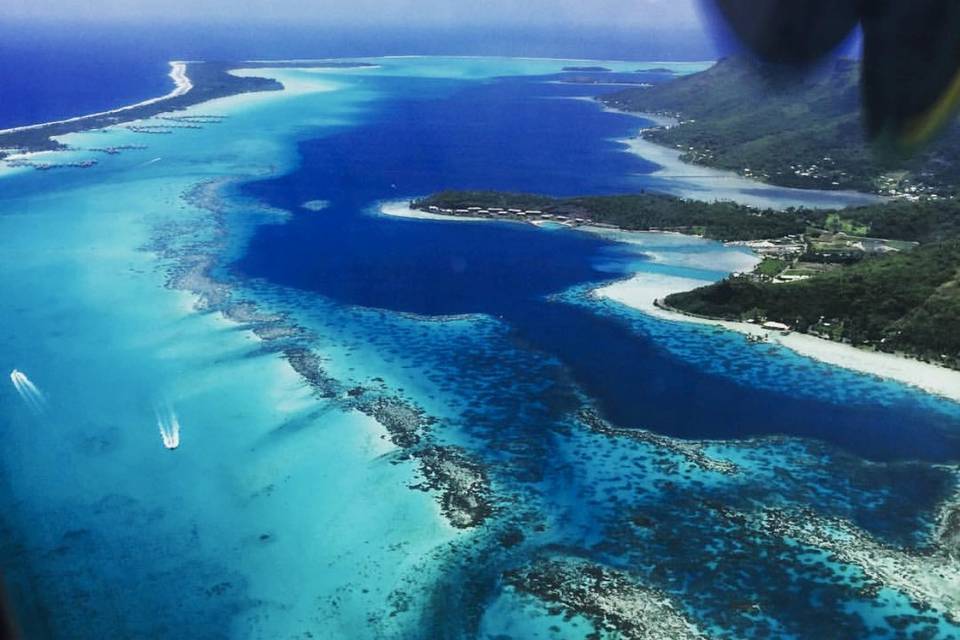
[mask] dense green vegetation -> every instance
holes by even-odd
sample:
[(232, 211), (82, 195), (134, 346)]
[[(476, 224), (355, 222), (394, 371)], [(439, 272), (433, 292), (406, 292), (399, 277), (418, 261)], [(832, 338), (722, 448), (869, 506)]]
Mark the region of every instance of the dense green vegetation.
[(818, 214), (826, 216), (823, 226), (828, 226), (828, 219), (836, 220), (841, 226), (845, 223), (851, 225), (852, 231), (860, 231), (867, 236), (925, 243), (941, 241), (946, 239), (960, 237), (960, 206), (955, 200), (926, 200), (919, 202), (895, 201), (883, 204), (847, 209), (831, 214)]
[(541, 210), (546, 213), (584, 219), (631, 230), (670, 230), (699, 233), (709, 238), (725, 241), (775, 238), (803, 232), (810, 220), (823, 215), (815, 212), (783, 212), (772, 210), (758, 210), (728, 202), (706, 203), (657, 194), (647, 194), (579, 197), (558, 199), (540, 195), (474, 191), (447, 191), (413, 202), (416, 208), (435, 206), (450, 209), (466, 209), (472, 206), (488, 208), (493, 207)]
[(689, 292), (672, 294), (665, 299), (666, 305), (699, 315), (732, 319), (762, 319), (783, 322), (798, 330), (837, 335), (854, 344), (870, 344), (887, 351), (903, 351), (956, 366), (960, 365), (960, 292), (960, 240), (955, 239), (923, 246), (910, 252), (864, 260), (855, 265), (822, 274), (804, 281), (777, 284), (761, 283), (744, 278), (733, 278)]
[[(622, 109), (678, 115), (682, 124), (645, 133), (654, 141), (683, 148), (685, 160), (727, 168), (789, 187), (852, 188), (908, 196), (890, 202), (835, 211), (758, 211), (728, 203), (707, 204), (658, 195), (609, 196), (556, 199), (535, 195), (476, 192), (444, 192), (421, 202), (446, 208), (491, 207), (532, 209), (634, 229), (663, 229), (697, 233), (719, 240), (746, 240), (804, 234), (806, 249), (796, 264), (771, 257), (764, 261), (755, 275), (734, 277), (713, 285), (666, 297), (666, 304), (683, 311), (709, 317), (780, 321), (800, 331), (889, 351), (899, 351), (960, 369), (960, 203), (952, 197), (960, 194), (960, 127), (949, 128), (938, 143), (910, 160), (884, 156), (865, 143), (861, 127), (856, 63), (839, 61), (800, 80), (779, 78), (772, 69), (740, 59), (726, 59), (707, 71), (647, 89), (628, 89), (602, 98), (609, 105)], [(786, 267), (790, 275), (810, 275), (795, 283), (770, 281)], [(880, 244), (887, 252), (856, 248), (856, 244)], [(869, 238), (888, 239), (881, 244)]]
[(467, 191), (447, 190), (413, 201), (412, 205), (418, 208), (422, 207), (435, 206), (454, 209), (476, 206), (488, 208), (492, 207), (547, 210), (551, 208), (556, 208), (560, 201), (556, 198), (536, 194), (490, 191)]
[(835, 339), (889, 351), (900, 351), (960, 368), (960, 292), (960, 203), (950, 200), (912, 202), (893, 202), (832, 212), (805, 213), (819, 227), (836, 227), (874, 237), (922, 243), (917, 249), (892, 254), (868, 256), (853, 265), (814, 275), (810, 279), (787, 283), (772, 283), (744, 277), (730, 278), (716, 284), (666, 297), (665, 304), (685, 312), (717, 318), (773, 320), (788, 324), (798, 331), (808, 331)]
[(759, 263), (755, 269), (755, 273), (767, 278), (771, 278), (779, 274), (786, 269), (790, 265), (787, 261), (775, 258), (768, 258), (763, 258), (760, 264)]
[(851, 61), (836, 61), (801, 78), (783, 75), (776, 69), (736, 57), (724, 59), (708, 70), (646, 89), (626, 89), (600, 98), (606, 105), (630, 111), (677, 114), (683, 122), (675, 127), (646, 131), (645, 138), (684, 150), (684, 160), (744, 172), (776, 184), (806, 188), (851, 189), (889, 193), (893, 191), (955, 193), (960, 180), (960, 126), (951, 126), (937, 143), (912, 159), (884, 155), (866, 143), (861, 122), (857, 64)]

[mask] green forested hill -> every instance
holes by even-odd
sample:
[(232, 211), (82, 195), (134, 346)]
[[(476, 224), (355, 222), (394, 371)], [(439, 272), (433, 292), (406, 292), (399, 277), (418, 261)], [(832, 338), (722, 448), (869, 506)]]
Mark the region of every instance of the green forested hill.
[(960, 127), (950, 127), (936, 143), (912, 158), (894, 157), (871, 148), (865, 141), (861, 124), (857, 63), (838, 59), (800, 79), (738, 56), (722, 60), (708, 70), (649, 88), (631, 88), (603, 96), (599, 100), (610, 106), (630, 111), (677, 114), (682, 122), (676, 127), (647, 131), (644, 136), (659, 143), (684, 149), (684, 160), (743, 172), (776, 184), (806, 188), (851, 189), (875, 192), (954, 193), (960, 180)]

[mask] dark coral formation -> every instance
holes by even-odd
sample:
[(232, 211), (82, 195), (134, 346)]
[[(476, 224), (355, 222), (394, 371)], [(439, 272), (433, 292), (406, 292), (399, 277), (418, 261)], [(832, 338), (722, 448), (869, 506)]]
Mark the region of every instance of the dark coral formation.
[(427, 491), (437, 491), (442, 512), (453, 526), (459, 528), (469, 528), (477, 526), (493, 514), (493, 504), (486, 471), (482, 466), (469, 458), (466, 452), (459, 448), (447, 446), (431, 446), (418, 451), (413, 454), (419, 461), (426, 481), (414, 487)]
[(578, 419), (591, 430), (613, 438), (627, 438), (653, 445), (659, 449), (669, 451), (683, 458), (703, 470), (719, 472), (725, 474), (735, 474), (740, 470), (735, 463), (707, 455), (703, 450), (703, 444), (691, 441), (681, 441), (640, 429), (627, 429), (614, 426), (602, 418), (595, 410), (586, 407), (577, 412)]
[(511, 586), (557, 607), (557, 611), (586, 616), (599, 631), (615, 632), (627, 640), (667, 640), (705, 638), (664, 593), (641, 585), (624, 572), (608, 568), (577, 558), (544, 559), (523, 568), (507, 572), (504, 577)]

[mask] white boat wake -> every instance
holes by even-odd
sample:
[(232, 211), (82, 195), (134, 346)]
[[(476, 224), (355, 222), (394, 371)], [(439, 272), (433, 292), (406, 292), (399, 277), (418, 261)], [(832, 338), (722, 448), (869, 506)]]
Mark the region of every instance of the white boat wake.
[(22, 372), (14, 368), (10, 374), (10, 378), (20, 396), (30, 409), (37, 413), (41, 413), (46, 407), (46, 400), (43, 394), (29, 378)]
[(164, 447), (170, 450), (178, 448), (180, 444), (180, 424), (176, 415), (172, 408), (168, 406), (165, 410), (156, 409), (157, 422)]

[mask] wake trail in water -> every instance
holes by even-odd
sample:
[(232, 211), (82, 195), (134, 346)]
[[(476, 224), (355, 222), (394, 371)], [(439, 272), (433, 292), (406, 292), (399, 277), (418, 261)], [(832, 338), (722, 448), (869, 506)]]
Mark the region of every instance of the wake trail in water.
[(46, 399), (42, 393), (30, 379), (22, 372), (14, 368), (10, 374), (10, 378), (22, 400), (26, 403), (29, 408), (36, 413), (40, 413), (44, 411), (46, 407)]
[(180, 444), (180, 424), (176, 414), (171, 407), (168, 406), (164, 409), (156, 409), (157, 422), (164, 447), (171, 450), (178, 448)]

